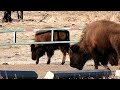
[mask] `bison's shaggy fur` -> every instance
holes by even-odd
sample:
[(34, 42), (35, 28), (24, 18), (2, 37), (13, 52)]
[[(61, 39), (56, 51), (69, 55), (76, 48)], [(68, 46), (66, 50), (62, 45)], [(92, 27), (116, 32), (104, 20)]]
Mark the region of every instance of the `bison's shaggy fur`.
[(111, 65), (118, 65), (120, 61), (120, 24), (115, 23), (115, 22), (104, 20), (98, 20), (100, 21), (96, 21), (86, 26), (83, 31), (82, 39), (78, 43), (71, 46), (70, 49), (70, 66), (79, 69), (83, 69), (83, 67), (87, 60), (93, 58), (95, 65), (95, 69), (98, 69), (98, 66), (100, 62), (106, 69), (109, 69), (108, 65), (107, 67), (108, 61), (109, 61)]
[[(35, 60), (36, 60), (36, 64), (40, 63), (39, 62), (39, 58), (43, 56), (45, 53), (46, 51), (48, 59), (47, 64), (50, 64), (50, 60), (52, 56), (53, 54), (54, 56), (54, 50), (59, 49), (60, 49), (63, 55), (62, 64), (61, 62), (62, 66), (65, 62), (66, 57), (66, 53), (68, 53), (68, 48), (69, 50), (70, 44), (68, 43), (58, 43), (54, 44), (38, 44), (34, 45), (34, 44), (31, 45), (32, 59)], [(35, 42), (45, 42), (49, 41), (50, 43), (51, 39), (51, 30), (47, 31), (40, 31), (36, 32), (35, 37)], [(69, 31), (65, 30), (56, 30), (54, 31), (53, 40), (56, 41), (68, 41), (70, 40), (69, 35)]]

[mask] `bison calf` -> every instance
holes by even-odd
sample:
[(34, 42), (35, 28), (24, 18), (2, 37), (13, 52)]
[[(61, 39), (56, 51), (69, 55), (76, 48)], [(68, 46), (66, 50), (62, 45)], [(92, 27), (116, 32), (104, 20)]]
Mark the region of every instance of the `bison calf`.
[[(36, 60), (36, 64), (40, 63), (39, 62), (39, 58), (43, 56), (43, 54), (44, 56), (46, 51), (48, 59), (47, 64), (50, 64), (51, 57), (54, 55), (54, 50), (60, 49), (63, 55), (62, 62), (61, 64), (63, 65), (65, 62), (66, 57), (66, 53), (68, 53), (68, 48), (69, 50), (70, 44), (68, 43), (58, 43), (54, 44), (35, 44), (37, 45), (32, 44), (31, 47), (32, 56), (32, 60)], [(69, 35), (69, 31), (65, 30), (56, 30), (54, 31), (53, 40), (56, 41), (70, 41)], [(35, 37), (35, 42), (44, 42), (51, 41), (51, 32), (50, 30), (48, 31), (40, 31), (36, 32)]]

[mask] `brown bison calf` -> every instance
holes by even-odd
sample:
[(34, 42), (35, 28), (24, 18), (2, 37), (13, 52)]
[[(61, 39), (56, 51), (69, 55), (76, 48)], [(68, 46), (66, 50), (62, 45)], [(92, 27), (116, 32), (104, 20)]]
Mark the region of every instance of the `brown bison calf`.
[(90, 24), (84, 28), (83, 33), (82, 39), (78, 43), (71, 46), (69, 51), (70, 59), (70, 66), (78, 69), (81, 70), (85, 64), (89, 59), (93, 58), (95, 65), (95, 69), (98, 69), (99, 61), (106, 69), (110, 69), (109, 68), (107, 65), (109, 61), (111, 65), (119, 65), (120, 63), (120, 24), (115, 23), (115, 22), (104, 20), (98, 20), (100, 21), (96, 21)]
[[(55, 44), (35, 44), (37, 45), (32, 44), (31, 47), (32, 56), (32, 60), (36, 60), (36, 64), (40, 63), (39, 62), (39, 58), (43, 56), (43, 54), (44, 56), (46, 51), (48, 59), (47, 64), (50, 64), (51, 57), (54, 55), (54, 50), (59, 49), (60, 49), (63, 55), (62, 62), (61, 64), (63, 65), (65, 62), (66, 57), (66, 53), (68, 53), (68, 48), (69, 50), (70, 44), (68, 43), (55, 43), (57, 44), (53, 43)], [(54, 31), (53, 40), (56, 41), (68, 41), (70, 40), (69, 35), (69, 31), (65, 30), (56, 30)], [(51, 32), (50, 30), (48, 31), (40, 31), (36, 32), (35, 38), (35, 42), (44, 42), (51, 41)]]

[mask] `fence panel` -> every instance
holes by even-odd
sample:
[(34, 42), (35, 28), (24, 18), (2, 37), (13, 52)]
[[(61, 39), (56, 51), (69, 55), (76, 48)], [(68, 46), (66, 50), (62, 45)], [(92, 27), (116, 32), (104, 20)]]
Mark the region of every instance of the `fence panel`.
[[(17, 45), (24, 45), (37, 44), (47, 44), (60, 43), (77, 43), (78, 41), (77, 40), (71, 41), (53, 41), (53, 38), (54, 30), (82, 30), (78, 27), (76, 28), (44, 28), (38, 29), (24, 30), (0, 30), (0, 33), (11, 33), (9, 32), (13, 33), (13, 42), (9, 43), (0, 43), (0, 46), (4, 46)], [(17, 42), (16, 39), (16, 33), (19, 32), (35, 32), (39, 30), (51, 30), (52, 35), (51, 36), (51, 41), (47, 42)]]

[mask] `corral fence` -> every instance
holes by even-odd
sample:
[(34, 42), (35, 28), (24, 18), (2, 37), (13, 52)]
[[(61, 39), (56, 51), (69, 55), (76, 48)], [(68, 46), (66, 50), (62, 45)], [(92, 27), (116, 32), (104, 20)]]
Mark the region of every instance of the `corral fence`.
[[(40, 28), (42, 29), (38, 29), (24, 30), (0, 30), (0, 33), (13, 33), (13, 42), (8, 43), (4, 42), (6, 43), (0, 43), (0, 46), (4, 46), (19, 45), (23, 45), (38, 44), (46, 44), (61, 43), (75, 43), (79, 41), (53, 41), (54, 30), (71, 30), (69, 29), (73, 30), (78, 29), (78, 30), (81, 28)], [(47, 42), (17, 42), (17, 35), (16, 37), (17, 34), (15, 33), (20, 32), (35, 32), (40, 30), (51, 30), (51, 35), (52, 33), (51, 37), (51, 41)], [(32, 71), (20, 71), (16, 70), (18, 71), (10, 70), (0, 70), (0, 79), (37, 79), (38, 76), (36, 72)]]
[[(54, 30), (82, 30), (79, 28), (40, 28), (42, 29), (38, 29), (24, 30), (0, 30), (0, 33), (11, 33), (9, 32), (13, 33), (13, 42), (9, 43), (0, 43), (0, 46), (4, 46), (15, 45), (24, 45), (37, 44), (47, 44), (60, 43), (75, 43), (79, 41), (76, 40), (72, 41), (74, 40), (68, 41), (53, 41), (53, 38)], [(51, 37), (51, 41), (43, 42), (17, 42), (16, 33), (19, 32), (35, 32), (40, 30), (51, 30), (51, 35), (52, 33)]]

